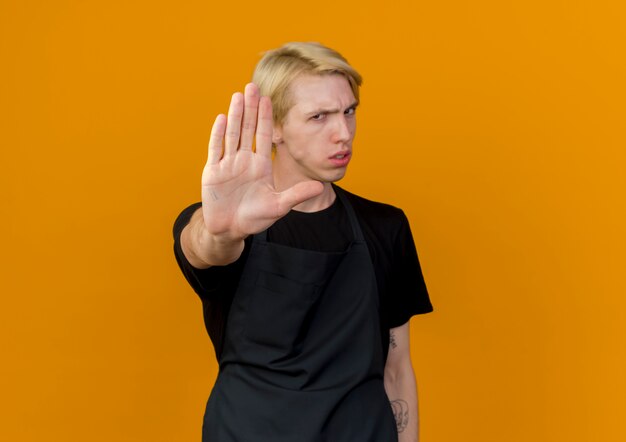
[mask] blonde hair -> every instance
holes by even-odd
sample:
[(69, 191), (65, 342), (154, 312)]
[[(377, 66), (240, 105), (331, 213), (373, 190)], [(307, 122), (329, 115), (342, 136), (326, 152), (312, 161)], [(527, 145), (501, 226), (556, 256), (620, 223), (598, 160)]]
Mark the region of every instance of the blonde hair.
[(289, 110), (293, 104), (289, 88), (294, 79), (298, 76), (304, 74), (323, 75), (340, 74), (347, 78), (357, 102), (359, 98), (359, 87), (362, 82), (362, 77), (347, 61), (343, 56), (336, 51), (315, 42), (290, 42), (279, 48), (265, 52), (255, 69), (252, 80), (259, 88), (261, 94), (270, 97), (273, 108), (273, 118), (275, 123), (282, 124)]

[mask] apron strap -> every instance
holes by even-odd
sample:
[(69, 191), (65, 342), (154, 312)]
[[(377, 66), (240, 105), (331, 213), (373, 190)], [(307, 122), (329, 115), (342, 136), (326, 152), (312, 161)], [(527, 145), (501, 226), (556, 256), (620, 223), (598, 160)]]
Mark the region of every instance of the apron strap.
[(358, 219), (351, 204), (350, 204), (344, 190), (334, 184), (332, 184), (334, 190), (337, 196), (340, 200), (344, 206), (347, 212), (353, 232), (355, 240), (361, 242), (365, 241), (363, 233), (358, 221)]

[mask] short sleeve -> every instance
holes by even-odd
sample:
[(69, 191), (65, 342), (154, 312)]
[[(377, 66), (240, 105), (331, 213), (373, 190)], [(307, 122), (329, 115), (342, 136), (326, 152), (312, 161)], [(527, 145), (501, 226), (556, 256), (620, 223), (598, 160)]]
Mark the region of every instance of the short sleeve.
[(234, 263), (224, 266), (215, 266), (204, 269), (198, 269), (192, 266), (186, 258), (182, 250), (180, 238), (183, 230), (188, 224), (192, 216), (197, 210), (201, 208), (201, 203), (196, 203), (191, 205), (182, 211), (175, 221), (173, 229), (174, 243), (174, 252), (176, 260), (184, 276), (192, 288), (200, 297), (204, 301), (224, 296), (226, 293), (232, 294), (237, 281), (242, 269), (242, 262), (249, 248), (249, 241), (246, 239), (246, 245), (240, 259)]
[(413, 315), (431, 312), (433, 309), (423, 275), (409, 223), (403, 212), (401, 222), (394, 240), (393, 255), (391, 267), (391, 274), (388, 309), (388, 321), (389, 328), (397, 327), (406, 323)]

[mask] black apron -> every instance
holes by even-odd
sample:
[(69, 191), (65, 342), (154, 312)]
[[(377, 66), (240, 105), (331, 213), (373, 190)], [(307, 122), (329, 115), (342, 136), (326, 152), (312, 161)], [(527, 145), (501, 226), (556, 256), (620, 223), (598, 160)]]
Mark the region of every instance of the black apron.
[(347, 211), (355, 239), (345, 252), (329, 253), (299, 249), (267, 242), (267, 230), (254, 236), (249, 255), (229, 313), (218, 377), (208, 401), (203, 424), (203, 442), (397, 442), (397, 433), (394, 416), (383, 386), (384, 361), (380, 330), (378, 290), (373, 266), (363, 234), (351, 205), (341, 188), (333, 187)]

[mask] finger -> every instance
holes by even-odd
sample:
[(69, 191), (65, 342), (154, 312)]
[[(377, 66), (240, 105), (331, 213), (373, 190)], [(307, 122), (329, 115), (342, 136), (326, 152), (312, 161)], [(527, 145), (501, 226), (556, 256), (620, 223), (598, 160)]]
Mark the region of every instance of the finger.
[(321, 194), (325, 186), (320, 181), (308, 181), (306, 182), (301, 182), (284, 191), (279, 194), (279, 210), (283, 213), (287, 213), (295, 206), (309, 199), (317, 196)]
[(269, 97), (264, 96), (260, 98), (257, 122), (256, 139), (256, 153), (269, 157), (271, 156), (273, 125), (272, 110), (271, 101)]
[(223, 143), (226, 126), (226, 118), (224, 114), (219, 114), (216, 118), (212, 128), (211, 134), (209, 142), (208, 153), (208, 157), (207, 164), (214, 164), (218, 163), (222, 156), (223, 150)]
[(241, 120), (243, 112), (243, 95), (240, 93), (235, 93), (232, 97), (229, 109), (226, 128), (224, 156), (235, 155), (239, 141), (241, 124)]
[(246, 87), (244, 93), (244, 103), (243, 124), (241, 132), (241, 136), (239, 145), (240, 150), (251, 150), (253, 142), (256, 125), (258, 106), (259, 108), (259, 91), (257, 86), (250, 82)]

